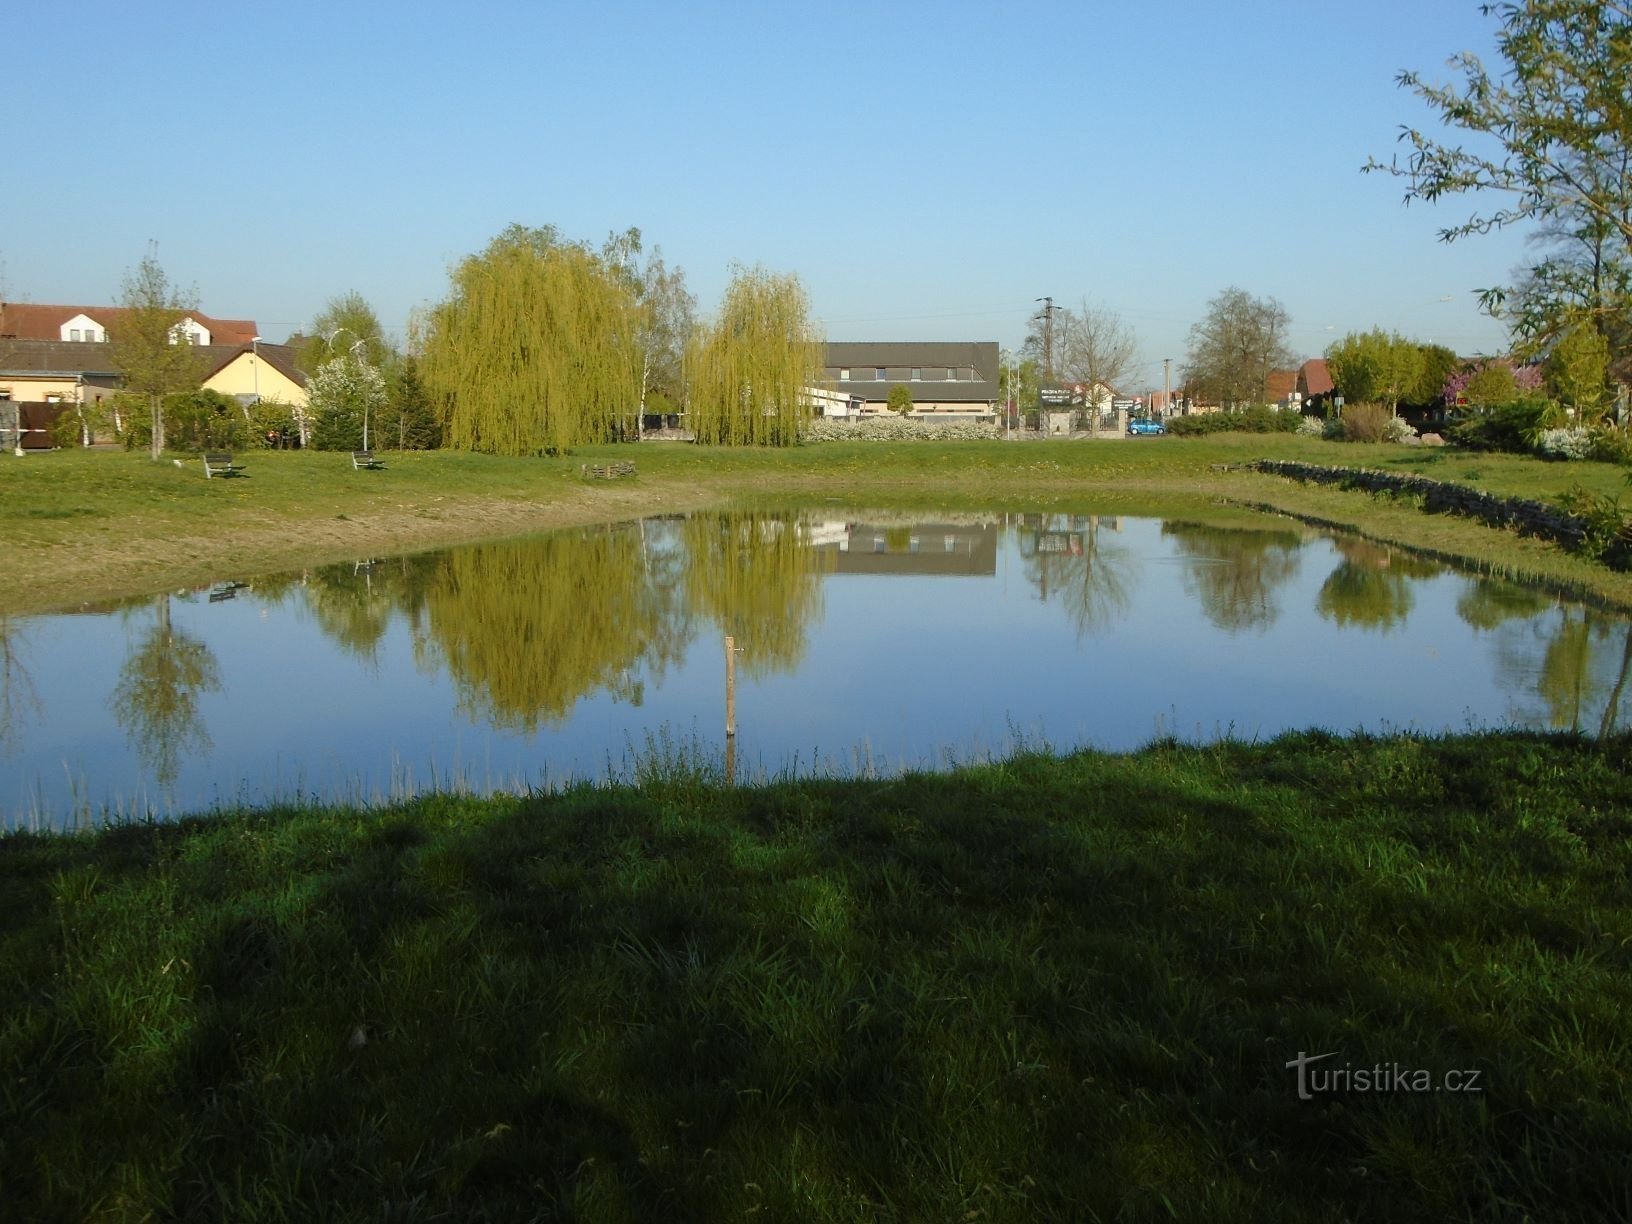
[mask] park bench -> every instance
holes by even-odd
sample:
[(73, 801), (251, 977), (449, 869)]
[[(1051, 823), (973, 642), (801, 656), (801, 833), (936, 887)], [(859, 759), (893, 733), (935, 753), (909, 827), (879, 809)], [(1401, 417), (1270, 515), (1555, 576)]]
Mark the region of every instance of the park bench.
[(633, 462), (626, 461), (610, 464), (581, 465), (581, 474), (589, 478), (610, 479), (635, 475), (635, 466)]
[(202, 457), (206, 478), (217, 476), (229, 477), (239, 475), (243, 470), (242, 466), (233, 464), (232, 455), (225, 453), (206, 453)]
[(373, 470), (382, 470), (384, 467), (383, 463), (376, 459), (371, 450), (357, 450), (352, 452), (352, 459), (354, 470), (368, 469)]

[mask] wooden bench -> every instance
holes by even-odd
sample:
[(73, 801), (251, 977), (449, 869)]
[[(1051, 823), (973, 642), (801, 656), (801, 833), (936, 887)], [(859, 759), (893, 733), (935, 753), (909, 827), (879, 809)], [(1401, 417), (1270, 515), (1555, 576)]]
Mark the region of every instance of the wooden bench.
[(374, 455), (371, 450), (357, 450), (352, 452), (352, 459), (354, 470), (368, 469), (373, 470), (383, 470), (384, 466)]
[(228, 477), (239, 475), (243, 470), (242, 466), (233, 464), (232, 455), (225, 453), (207, 453), (202, 456), (206, 479), (216, 476)]
[(635, 463), (628, 461), (624, 461), (612, 464), (581, 465), (581, 474), (589, 478), (612, 479), (635, 475)]

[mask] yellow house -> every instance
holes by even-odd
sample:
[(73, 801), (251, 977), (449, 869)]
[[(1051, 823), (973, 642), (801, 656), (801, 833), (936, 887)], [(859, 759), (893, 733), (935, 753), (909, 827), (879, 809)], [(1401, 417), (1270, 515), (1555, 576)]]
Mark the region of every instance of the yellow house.
[(266, 400), (287, 404), (301, 412), (308, 406), (306, 375), (295, 364), (295, 349), (289, 346), (270, 344), (256, 341), (225, 352), (212, 366), (201, 384), (203, 388), (230, 396), (245, 404)]

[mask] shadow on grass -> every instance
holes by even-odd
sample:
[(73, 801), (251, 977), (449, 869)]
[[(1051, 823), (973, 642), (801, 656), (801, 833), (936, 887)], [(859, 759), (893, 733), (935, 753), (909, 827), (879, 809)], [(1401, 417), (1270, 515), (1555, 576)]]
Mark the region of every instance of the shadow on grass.
[[(1614, 1218), (1630, 1208), (1621, 1166), (1632, 1128), (1620, 1066), (1629, 1037), (1629, 746), (1521, 735), (1374, 741), (1309, 734), (1259, 746), (1158, 744), (1133, 757), (1026, 756), (949, 775), (722, 790), (688, 776), (518, 800), (433, 797), (387, 812), (301, 811), (122, 830), (90, 840), (19, 837), (0, 843), (0, 967), (16, 985), (1, 1042), (0, 1190), (32, 1219), (117, 1210), (188, 1218), (769, 1219), (1308, 1218)], [(1477, 1071), (1476, 1093), (1357, 1087), (1352, 1071), (1381, 1064), (1431, 1076)], [(1300, 1052), (1352, 1070), (1342, 1088), (1298, 1097)]]

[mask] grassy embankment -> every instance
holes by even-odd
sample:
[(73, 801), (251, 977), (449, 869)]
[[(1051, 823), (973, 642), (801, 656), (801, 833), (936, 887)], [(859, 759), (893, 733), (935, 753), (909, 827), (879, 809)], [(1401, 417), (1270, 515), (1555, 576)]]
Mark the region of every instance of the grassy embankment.
[[(433, 797), (385, 811), (290, 810), (62, 838), (19, 835), (0, 843), (0, 1199), (12, 1219), (1114, 1220), (1610, 1220), (1632, 1216), (1632, 1105), (1625, 1065), (1632, 1034), (1632, 747), (1516, 734), (1386, 742), (1297, 735), (1268, 745), (1154, 746), (1132, 756), (1029, 756), (940, 776), (723, 789), (694, 764), (672, 759), (636, 786), (485, 800)], [(1299, 1053), (1336, 1055), (1307, 1067), (1479, 1073), (1475, 1092), (1296, 1091)]]
[[(1576, 483), (1612, 496), (1624, 491), (1624, 469), (1596, 463), (1552, 464), (1517, 456), (1460, 454), (1393, 446), (1352, 446), (1284, 436), (1252, 435), (1087, 443), (828, 444), (782, 451), (729, 450), (653, 444), (637, 448), (593, 448), (563, 459), (504, 459), (447, 452), (389, 455), (385, 472), (353, 472), (344, 454), (250, 452), (243, 479), (205, 481), (198, 460), (154, 465), (142, 456), (107, 452), (58, 453), (0, 460), (0, 530), (8, 545), (0, 576), (0, 612), (29, 610), (325, 562), (581, 523), (750, 502), (846, 503), (886, 509), (1048, 509), (1197, 516), (1228, 502), (1268, 507), (1362, 530), (1376, 538), (1466, 558), (1483, 567), (1575, 588), (1632, 607), (1632, 578), (1565, 555), (1553, 546), (1376, 498), (1218, 467), (1263, 456), (1414, 471), (1505, 495), (1550, 500)], [(641, 474), (629, 481), (584, 481), (578, 474), (581, 463), (634, 455)]]

